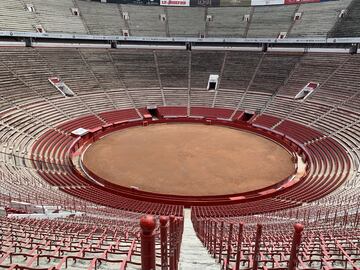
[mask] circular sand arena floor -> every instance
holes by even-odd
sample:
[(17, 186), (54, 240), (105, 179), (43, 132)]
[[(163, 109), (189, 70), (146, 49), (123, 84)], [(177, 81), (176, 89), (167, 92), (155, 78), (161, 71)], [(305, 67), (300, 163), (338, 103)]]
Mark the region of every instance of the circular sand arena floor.
[(233, 194), (255, 190), (272, 185), (284, 179), (293, 173), (294, 167), (290, 155), (287, 150), (272, 141), (252, 133), (237, 130), (226, 127), (197, 124), (158, 124), (145, 127), (134, 127), (112, 133), (108, 135), (91, 145), (84, 154), (83, 161), (86, 167), (98, 176), (112, 183), (127, 187), (135, 186), (144, 191), (165, 194), (197, 196)]

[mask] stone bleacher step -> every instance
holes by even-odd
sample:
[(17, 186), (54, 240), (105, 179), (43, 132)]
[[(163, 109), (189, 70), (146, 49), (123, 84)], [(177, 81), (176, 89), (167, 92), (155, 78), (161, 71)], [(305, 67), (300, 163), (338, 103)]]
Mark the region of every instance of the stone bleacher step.
[(184, 214), (184, 229), (181, 249), (180, 253), (179, 270), (218, 270), (222, 267), (216, 261), (208, 252), (196, 235), (191, 220), (191, 213), (189, 209), (185, 209)]

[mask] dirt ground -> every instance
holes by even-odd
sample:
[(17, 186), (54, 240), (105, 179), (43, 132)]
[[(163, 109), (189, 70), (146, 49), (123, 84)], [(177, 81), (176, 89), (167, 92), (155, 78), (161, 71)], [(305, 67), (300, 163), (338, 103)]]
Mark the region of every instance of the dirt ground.
[(231, 194), (249, 191), (272, 185), (290, 175), (294, 168), (290, 154), (283, 148), (270, 140), (254, 134), (225, 127), (196, 124), (158, 124), (145, 127), (136, 127), (112, 133), (91, 145), (84, 154), (83, 162), (95, 174), (113, 183), (126, 187), (135, 186), (144, 191), (166, 194), (187, 195), (214, 195)]

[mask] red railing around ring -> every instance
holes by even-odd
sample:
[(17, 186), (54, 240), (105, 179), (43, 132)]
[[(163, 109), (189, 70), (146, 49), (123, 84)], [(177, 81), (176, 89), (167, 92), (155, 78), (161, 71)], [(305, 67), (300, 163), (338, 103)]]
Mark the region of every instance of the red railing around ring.
[[(306, 163), (308, 159), (308, 154), (301, 144), (281, 133), (262, 127), (249, 124), (245, 122), (244, 123), (217, 119), (186, 117), (178, 117), (176, 118), (165, 118), (154, 121), (150, 120), (126, 121), (117, 122), (92, 129), (89, 133), (76, 139), (71, 145), (68, 151), (70, 163), (72, 163), (74, 154), (81, 155), (86, 146), (96, 141), (105, 135), (115, 131), (136, 126), (163, 123), (201, 123), (209, 125), (216, 125), (225, 126), (254, 133), (271, 140), (285, 148), (292, 154), (294, 165), (294, 169), (291, 175), (273, 185), (257, 190), (241, 193), (220, 195), (208, 196), (188, 196), (160, 194), (143, 191), (117, 185), (109, 182), (95, 174), (82, 163), (82, 167), (85, 172), (76, 170), (73, 163), (73, 171), (81, 178), (88, 178), (84, 175), (88, 175), (94, 180), (113, 192), (131, 198), (141, 200), (159, 202), (169, 204), (181, 204), (187, 206), (202, 205), (229, 204), (250, 201), (277, 195), (281, 193), (286, 189), (293, 188), (302, 181), (306, 176), (307, 172), (297, 181), (291, 181), (294, 175), (297, 171), (297, 154), (302, 157)], [(94, 181), (86, 179), (95, 185)]]

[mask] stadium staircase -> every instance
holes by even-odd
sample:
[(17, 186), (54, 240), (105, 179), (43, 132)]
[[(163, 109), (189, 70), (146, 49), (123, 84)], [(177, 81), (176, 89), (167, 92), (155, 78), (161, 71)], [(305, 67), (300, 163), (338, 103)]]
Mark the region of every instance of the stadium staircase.
[(220, 265), (211, 256), (196, 235), (193, 225), (191, 221), (191, 209), (184, 209), (184, 226), (183, 239), (180, 253), (179, 270), (188, 270), (190, 269), (195, 270), (220, 270)]

